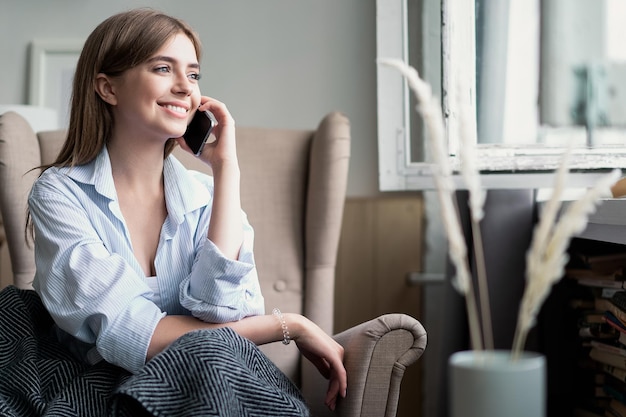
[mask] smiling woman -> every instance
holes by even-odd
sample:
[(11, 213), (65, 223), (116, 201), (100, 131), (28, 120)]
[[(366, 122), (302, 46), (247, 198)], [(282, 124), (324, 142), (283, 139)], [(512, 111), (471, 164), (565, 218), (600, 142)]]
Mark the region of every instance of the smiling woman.
[[(54, 324), (53, 333), (59, 336), (56, 347), (70, 348), (80, 366), (90, 370), (111, 364), (118, 370), (108, 376), (117, 381), (130, 376), (135, 395), (151, 398), (142, 405), (151, 410), (163, 393), (152, 393), (143, 376), (170, 374), (208, 394), (244, 390), (242, 397), (223, 399), (215, 405), (221, 410), (236, 408), (231, 401), (245, 403), (250, 395), (268, 390), (278, 394), (254, 405), (262, 413), (288, 402), (290, 415), (308, 415), (307, 407), (295, 386), (277, 368), (264, 363), (261, 371), (216, 354), (228, 352), (246, 357), (257, 363), (262, 355), (257, 345), (286, 340), (285, 333), (329, 381), (324, 404), (334, 410), (337, 399), (346, 395), (347, 384), (342, 347), (318, 326), (300, 314), (281, 313), (280, 321), (265, 312), (253, 251), (254, 231), (241, 207), (239, 162), (236, 150), (235, 123), (225, 103), (201, 94), (198, 84), (201, 53), (199, 36), (183, 21), (151, 9), (137, 9), (117, 14), (100, 23), (86, 40), (77, 65), (73, 86), (69, 126), (63, 148), (55, 161), (43, 168), (28, 197), (29, 225), (34, 241), (36, 268), (33, 287)], [(182, 136), (195, 113), (209, 111), (216, 117), (215, 141), (205, 146), (195, 159), (211, 168), (212, 176), (186, 169), (171, 152), (176, 145), (190, 152)], [(230, 386), (227, 378), (204, 378), (209, 367), (226, 365), (238, 367), (246, 387)], [(182, 403), (205, 397), (185, 390)], [(192, 404), (205, 416), (205, 403)], [(219, 349), (205, 349), (210, 338)], [(83, 415), (103, 414), (92, 410)]]
[[(110, 154), (121, 148), (124, 155), (132, 157), (149, 153), (151, 148), (161, 158), (163, 147), (169, 139), (182, 137), (192, 116), (201, 103), (201, 97), (198, 84), (199, 74), (198, 56), (194, 45), (187, 35), (177, 33), (147, 61), (124, 71), (120, 74), (111, 74), (105, 65), (96, 77), (96, 92), (105, 103), (115, 123), (107, 144)], [(130, 153), (126, 147), (134, 145)]]

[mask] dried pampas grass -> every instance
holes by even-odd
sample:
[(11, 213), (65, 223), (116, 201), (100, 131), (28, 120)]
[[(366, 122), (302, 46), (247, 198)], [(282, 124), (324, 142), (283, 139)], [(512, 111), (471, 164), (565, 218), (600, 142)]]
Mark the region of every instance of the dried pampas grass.
[(544, 207), (539, 223), (536, 227), (527, 257), (526, 274), (526, 285), (518, 313), (518, 319), (513, 344), (513, 357), (516, 358), (523, 351), (528, 333), (535, 323), (538, 312), (554, 284), (559, 281), (564, 274), (568, 259), (567, 250), (573, 237), (585, 229), (590, 214), (594, 212), (601, 199), (612, 196), (611, 188), (620, 177), (620, 170), (615, 170), (604, 176), (580, 198), (570, 204), (557, 221), (560, 197), (565, 183), (567, 152), (561, 165), (556, 181), (553, 194), (548, 202)]
[[(451, 168), (448, 160), (442, 111), (438, 102), (432, 95), (431, 87), (421, 79), (414, 68), (397, 59), (379, 59), (378, 63), (395, 68), (403, 75), (418, 102), (417, 111), (423, 118), (427, 133), (427, 142), (432, 151), (434, 180), (440, 202), (443, 222), (449, 246), (449, 256), (456, 270), (456, 274), (452, 281), (453, 286), (465, 297), (469, 323), (471, 344), (473, 349), (483, 349), (483, 337), (489, 350), (492, 339), (485, 272), (479, 223), (483, 216), (485, 193), (480, 184), (480, 176), (475, 164), (474, 143), (470, 141), (469, 124), (465, 118), (469, 115), (461, 108), (460, 138), (462, 142), (461, 163), (461, 174), (470, 193), (469, 203), (476, 258), (483, 322), (481, 329), (469, 266), (466, 244), (458, 215), (458, 208)], [(568, 259), (567, 250), (572, 238), (586, 227), (589, 215), (594, 211), (601, 198), (611, 196), (611, 188), (619, 178), (620, 171), (616, 170), (603, 177), (578, 200), (574, 202), (561, 214), (561, 197), (566, 184), (571, 148), (567, 148), (556, 174), (553, 194), (543, 209), (540, 221), (535, 228), (531, 245), (527, 253), (526, 287), (520, 304), (511, 357), (516, 358), (523, 350), (528, 332), (534, 326), (538, 312), (554, 284), (563, 277)]]
[(452, 178), (452, 171), (448, 158), (448, 154), (445, 144), (445, 129), (440, 105), (438, 101), (432, 94), (431, 87), (420, 78), (416, 70), (400, 60), (394, 59), (379, 59), (379, 63), (397, 69), (405, 78), (418, 103), (417, 111), (423, 118), (427, 133), (427, 142), (431, 150), (434, 163), (432, 167), (434, 180), (441, 208), (442, 218), (449, 246), (449, 257), (455, 268), (455, 276), (451, 282), (456, 290), (465, 296), (470, 332), (470, 339), (473, 348), (479, 350), (483, 348), (482, 335), (467, 256), (467, 248), (458, 213), (458, 206), (455, 193), (456, 190)]
[(480, 223), (484, 216), (484, 205), (486, 198), (486, 192), (482, 187), (479, 170), (476, 164), (476, 148), (475, 137), (477, 133), (474, 124), (470, 122), (470, 111), (466, 101), (460, 99), (461, 95), (457, 94), (457, 103), (459, 110), (459, 117), (458, 132), (461, 152), (459, 152), (461, 176), (469, 192), (469, 198), (468, 203), (469, 207), (474, 251), (473, 251), (477, 274), (478, 296), (482, 321), (482, 333), (485, 349), (493, 349), (494, 345), (489, 296), (485, 259), (483, 248), (482, 234)]

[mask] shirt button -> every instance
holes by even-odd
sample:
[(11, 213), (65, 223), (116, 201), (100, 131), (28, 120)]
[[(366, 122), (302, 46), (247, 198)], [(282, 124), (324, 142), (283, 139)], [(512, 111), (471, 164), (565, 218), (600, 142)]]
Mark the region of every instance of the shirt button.
[(276, 292), (282, 292), (286, 290), (287, 288), (287, 283), (283, 280), (279, 280), (275, 282), (273, 286)]

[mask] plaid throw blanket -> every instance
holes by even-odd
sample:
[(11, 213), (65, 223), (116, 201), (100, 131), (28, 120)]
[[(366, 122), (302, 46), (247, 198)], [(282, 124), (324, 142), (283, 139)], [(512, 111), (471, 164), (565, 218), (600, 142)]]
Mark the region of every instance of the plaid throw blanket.
[(165, 417), (202, 416), (308, 416), (309, 412), (297, 388), (256, 346), (230, 329), (196, 331), (183, 336), (162, 353), (149, 361), (139, 373), (133, 375), (118, 367), (104, 362), (91, 366), (80, 362), (62, 345), (57, 342), (53, 322), (35, 292), (8, 287), (0, 292), (0, 417), (29, 417), (33, 416), (60, 417), (126, 417), (161, 416)]

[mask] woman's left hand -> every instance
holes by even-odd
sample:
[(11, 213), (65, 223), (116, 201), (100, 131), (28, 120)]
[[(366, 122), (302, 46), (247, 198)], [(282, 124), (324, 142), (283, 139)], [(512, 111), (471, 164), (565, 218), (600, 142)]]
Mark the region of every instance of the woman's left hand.
[[(216, 138), (213, 142), (210, 138), (205, 145), (199, 157), (204, 162), (211, 166), (213, 170), (220, 169), (226, 163), (237, 163), (235, 131), (235, 121), (224, 103), (204, 95), (201, 99), (201, 104), (196, 111), (210, 111), (215, 117), (217, 124), (214, 128), (211, 134)], [(191, 151), (182, 137), (177, 139), (179, 145), (191, 153)]]
[(289, 315), (288, 321), (294, 323), (293, 330), (293, 338), (302, 354), (311, 362), (315, 365), (318, 370), (329, 382), (325, 400), (325, 404), (334, 412), (338, 397), (345, 397), (347, 393), (347, 374), (343, 362), (344, 350), (342, 346), (315, 324), (305, 317), (300, 315)]

